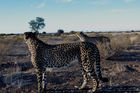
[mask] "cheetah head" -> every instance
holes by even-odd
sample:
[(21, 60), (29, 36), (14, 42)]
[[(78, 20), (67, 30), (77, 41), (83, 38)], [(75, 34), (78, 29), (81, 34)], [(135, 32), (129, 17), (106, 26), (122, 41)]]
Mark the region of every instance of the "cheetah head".
[(76, 34), (82, 42), (83, 41), (84, 41), (87, 36), (82, 32), (77, 32)]
[(82, 32), (77, 32), (76, 35), (82, 37), (88, 36), (86, 35)]
[(37, 34), (33, 32), (25, 32), (24, 35), (24, 40), (26, 41), (30, 38), (36, 38), (36, 36)]

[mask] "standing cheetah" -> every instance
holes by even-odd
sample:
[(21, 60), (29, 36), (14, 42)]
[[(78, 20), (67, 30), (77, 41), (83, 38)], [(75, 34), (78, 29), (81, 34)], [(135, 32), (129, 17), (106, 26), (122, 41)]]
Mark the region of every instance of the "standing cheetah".
[[(82, 89), (86, 86), (87, 80), (87, 76), (89, 76), (92, 78), (93, 82), (93, 87), (91, 91), (93, 92), (96, 91), (97, 86), (98, 86), (98, 80), (107, 81), (107, 78), (102, 78), (101, 72), (100, 69), (100, 57), (98, 49), (94, 44), (86, 42), (71, 43), (63, 44), (52, 45), (46, 44), (37, 38), (36, 33), (30, 32), (25, 32), (24, 35), (24, 39), (26, 42), (31, 53), (31, 60), (35, 68), (36, 68), (38, 81), (38, 92), (41, 93), (46, 87), (46, 77), (45, 72), (46, 68), (59, 68), (65, 66), (67, 66), (73, 59), (77, 58), (82, 71), (83, 77), (83, 82), (80, 88), (78, 89)], [(96, 71), (95, 73), (94, 66), (94, 62), (96, 62)]]

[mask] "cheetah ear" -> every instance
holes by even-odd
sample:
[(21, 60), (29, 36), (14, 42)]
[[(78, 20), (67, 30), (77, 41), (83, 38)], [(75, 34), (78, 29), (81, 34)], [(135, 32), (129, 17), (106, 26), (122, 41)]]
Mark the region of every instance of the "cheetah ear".
[(75, 34), (79, 35), (84, 32), (78, 32)]

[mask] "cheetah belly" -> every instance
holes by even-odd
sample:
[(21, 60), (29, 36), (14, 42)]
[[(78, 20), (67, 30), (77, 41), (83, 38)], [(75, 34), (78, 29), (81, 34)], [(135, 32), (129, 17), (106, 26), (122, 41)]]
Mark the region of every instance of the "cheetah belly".
[(48, 56), (43, 58), (44, 59), (44, 63), (43, 61), (45, 67), (52, 69), (53, 67), (53, 69), (56, 68), (63, 68), (67, 67), (71, 65), (73, 59), (75, 59), (75, 57), (67, 57), (66, 55), (64, 56), (59, 56), (53, 55), (55, 56), (50, 56), (52, 57)]
[(73, 62), (74, 61), (70, 61), (68, 64), (62, 65), (57, 66), (59, 65), (57, 65), (53, 66), (55, 65), (51, 66), (46, 66), (45, 69), (46, 67), (46, 71), (50, 71), (50, 72), (55, 69), (62, 68), (64, 69), (70, 67)]
[(52, 68), (58, 68), (65, 67), (69, 66), (69, 65), (73, 59), (75, 59), (79, 53), (78, 54), (78, 49), (74, 48), (73, 49), (73, 45), (69, 46), (70, 47), (66, 46), (68, 47), (60, 46), (62, 47), (58, 46), (50, 49), (47, 49), (41, 52), (44, 54), (41, 54), (43, 58), (41, 58), (45, 61), (43, 63), (45, 67)]

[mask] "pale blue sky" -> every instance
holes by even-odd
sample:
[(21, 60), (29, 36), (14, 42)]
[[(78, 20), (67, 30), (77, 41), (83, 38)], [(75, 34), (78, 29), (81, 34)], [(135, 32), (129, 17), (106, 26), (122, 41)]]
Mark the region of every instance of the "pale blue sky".
[(22, 33), (26, 31), (30, 31), (28, 22), (33, 19), (37, 17), (43, 17), (45, 20), (46, 26), (44, 30), (43, 28), (43, 31), (50, 32), (55, 32), (59, 29), (64, 29), (64, 31), (69, 31), (73, 30), (80, 31), (105, 31), (112, 30), (110, 31), (125, 30), (140, 30), (140, 0), (0, 0), (0, 33)]

